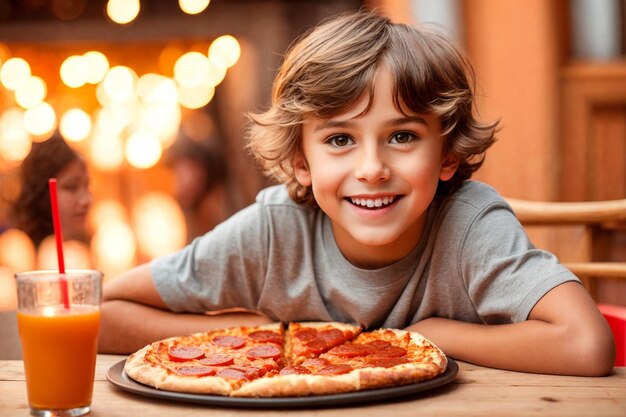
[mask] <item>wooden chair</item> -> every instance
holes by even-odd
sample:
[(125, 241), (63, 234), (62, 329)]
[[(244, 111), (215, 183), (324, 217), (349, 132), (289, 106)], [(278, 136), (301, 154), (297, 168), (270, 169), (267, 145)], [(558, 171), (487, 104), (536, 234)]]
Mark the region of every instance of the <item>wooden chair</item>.
[[(606, 240), (607, 235), (616, 230), (626, 230), (626, 199), (606, 201), (582, 202), (541, 202), (507, 198), (517, 217), (526, 229), (533, 226), (556, 227), (577, 225), (583, 228), (583, 233), (578, 235), (578, 242), (568, 242), (578, 246), (578, 255), (580, 259), (563, 263), (582, 280), (585, 286), (595, 300), (598, 301), (598, 283), (604, 281), (621, 281), (626, 283), (626, 262), (609, 262), (597, 260), (599, 253), (604, 249), (602, 240)], [(606, 318), (614, 333), (617, 350), (616, 366), (626, 366), (626, 291), (622, 291), (619, 305), (614, 305), (599, 303), (598, 306)]]

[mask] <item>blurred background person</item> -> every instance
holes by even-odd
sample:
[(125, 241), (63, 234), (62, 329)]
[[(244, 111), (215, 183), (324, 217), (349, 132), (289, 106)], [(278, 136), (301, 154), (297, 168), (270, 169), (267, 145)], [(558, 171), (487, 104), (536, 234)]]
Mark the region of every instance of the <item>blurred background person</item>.
[(207, 232), (228, 217), (232, 211), (231, 204), (227, 191), (228, 171), (225, 152), (216, 138), (209, 137), (199, 141), (191, 138), (181, 130), (174, 144), (168, 151), (166, 158), (167, 164), (171, 167), (173, 174), (173, 195), (183, 211), (188, 231), (188, 241)]
[(82, 157), (63, 140), (60, 136), (55, 134), (49, 139), (40, 143), (34, 143), (31, 151), (21, 165), (20, 179), (21, 187), (19, 195), (12, 207), (12, 219), (15, 227), (25, 232), (37, 248), (45, 238), (54, 234), (52, 218), (48, 180), (52, 178), (57, 178), (58, 205), (62, 231), (64, 240), (76, 240), (87, 242), (86, 220), (88, 212), (93, 202), (90, 186), (90, 179), (86, 164)]

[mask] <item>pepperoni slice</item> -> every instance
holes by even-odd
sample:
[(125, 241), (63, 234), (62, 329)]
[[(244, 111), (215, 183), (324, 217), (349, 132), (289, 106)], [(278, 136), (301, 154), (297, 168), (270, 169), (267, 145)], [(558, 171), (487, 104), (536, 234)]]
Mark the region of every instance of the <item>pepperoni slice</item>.
[(370, 366), (375, 367), (382, 367), (387, 368), (406, 363), (411, 363), (408, 359), (404, 357), (391, 357), (387, 358), (375, 357), (371, 357), (366, 359), (366, 363)]
[(333, 364), (328, 366), (327, 366), (319, 370), (318, 374), (323, 375), (339, 375), (348, 373), (352, 371), (354, 369), (350, 366), (345, 364)]
[(206, 365), (213, 366), (225, 366), (230, 365), (234, 363), (234, 359), (232, 356), (221, 354), (211, 354), (200, 360), (201, 363)]
[(311, 371), (306, 368), (303, 366), (287, 366), (281, 370), (279, 374), (282, 375), (288, 375), (297, 374), (295, 375), (304, 374), (311, 374)]
[(311, 359), (306, 359), (302, 364), (303, 366), (307, 366), (322, 367), (327, 366), (331, 364), (330, 361), (324, 358), (309, 358)]
[(390, 342), (382, 340), (374, 340), (369, 342), (365, 343), (365, 346), (373, 351), (383, 349), (387, 347), (392, 346)]
[(317, 330), (312, 328), (305, 328), (297, 330), (294, 334), (294, 337), (304, 342), (313, 340), (317, 338)]
[(204, 353), (201, 349), (193, 347), (187, 346), (179, 346), (177, 347), (170, 347), (168, 350), (168, 355), (170, 360), (176, 362), (182, 362), (197, 359), (204, 357)]
[(252, 348), (247, 351), (247, 354), (250, 359), (255, 359), (259, 358), (264, 359), (277, 359), (282, 356), (282, 351), (277, 346), (269, 344), (264, 345), (259, 345)]
[(389, 346), (387, 347), (379, 350), (375, 352), (372, 356), (379, 357), (391, 358), (396, 357), (402, 357), (406, 355), (408, 351), (404, 348), (396, 346)]
[(260, 330), (258, 331), (251, 332), (248, 336), (252, 339), (259, 342), (279, 344), (280, 345), (282, 344), (283, 340), (282, 336), (278, 333), (274, 331), (266, 330)]
[(365, 346), (361, 344), (351, 343), (346, 343), (335, 347), (331, 349), (328, 353), (334, 355), (349, 358), (364, 356), (370, 355), (370, 350)]
[(329, 348), (339, 345), (345, 342), (346, 338), (342, 331), (335, 329), (328, 329), (330, 330), (325, 330), (318, 332), (318, 338), (324, 341)]
[(247, 379), (245, 371), (244, 371), (240, 369), (230, 368), (225, 368), (221, 369), (217, 372), (217, 376), (224, 378), (238, 380), (242, 380)]
[(187, 376), (211, 376), (216, 374), (216, 369), (206, 366), (180, 366), (175, 369), (175, 372), (180, 375)]
[(327, 344), (324, 340), (318, 338), (310, 341), (306, 342), (305, 346), (312, 352), (318, 354), (323, 352), (327, 350), (328, 349), (328, 345)]
[(234, 349), (238, 349), (243, 347), (246, 343), (245, 339), (241, 337), (228, 335), (220, 335), (213, 338), (212, 342), (218, 346), (223, 347), (229, 347)]

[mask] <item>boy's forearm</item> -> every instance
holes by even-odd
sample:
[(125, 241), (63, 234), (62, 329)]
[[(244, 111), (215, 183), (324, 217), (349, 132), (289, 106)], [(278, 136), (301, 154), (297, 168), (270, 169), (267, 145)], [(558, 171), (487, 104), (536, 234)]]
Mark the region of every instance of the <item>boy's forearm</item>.
[(220, 328), (241, 325), (257, 325), (271, 322), (268, 318), (259, 314), (240, 312), (219, 314), (210, 316), (202, 314), (179, 314), (133, 302), (121, 300), (103, 301), (101, 308), (101, 328), (99, 340), (99, 352), (104, 353), (129, 354), (154, 341), (169, 337), (204, 331), (213, 328)]
[(611, 368), (611, 352), (606, 350), (606, 343), (595, 344), (575, 339), (585, 335), (573, 335), (566, 327), (537, 320), (530, 320), (519, 323), (499, 325), (487, 325), (468, 323), (442, 318), (430, 318), (411, 326), (407, 329), (417, 331), (435, 343), (448, 355), (453, 358), (489, 367), (527, 372), (568, 375), (597, 376), (607, 375)]

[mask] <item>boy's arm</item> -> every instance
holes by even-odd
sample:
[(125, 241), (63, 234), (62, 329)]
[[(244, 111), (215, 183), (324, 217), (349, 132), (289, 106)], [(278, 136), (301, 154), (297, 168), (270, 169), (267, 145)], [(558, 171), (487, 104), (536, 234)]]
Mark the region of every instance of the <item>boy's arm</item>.
[(259, 314), (244, 312), (234, 312), (215, 315), (193, 314), (180, 314), (169, 311), (157, 291), (152, 279), (149, 263), (137, 267), (112, 280), (103, 287), (103, 299), (101, 307), (101, 329), (99, 339), (99, 351), (103, 353), (131, 353), (154, 341), (168, 337), (203, 331), (208, 329), (241, 325), (255, 325), (269, 323), (269, 319)]
[(567, 282), (556, 287), (547, 293), (533, 308), (527, 321), (512, 324), (494, 325), (485, 325), (468, 323), (442, 318), (430, 318), (410, 326), (408, 330), (418, 331), (436, 344), (448, 355), (457, 359), (490, 367), (529, 372), (570, 375), (593, 376), (604, 376), (612, 370), (615, 359), (615, 346), (611, 330), (584, 287), (575, 282)]

